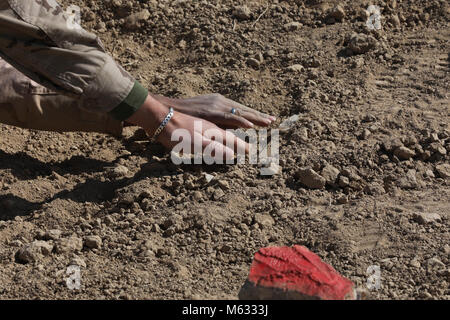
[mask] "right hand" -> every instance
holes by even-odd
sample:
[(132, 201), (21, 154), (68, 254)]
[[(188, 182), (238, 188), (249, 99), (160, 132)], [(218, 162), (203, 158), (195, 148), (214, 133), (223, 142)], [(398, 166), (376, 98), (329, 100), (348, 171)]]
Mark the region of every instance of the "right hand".
[[(197, 142), (202, 145), (197, 147), (203, 152), (208, 147), (213, 149), (216, 157), (228, 160), (234, 158), (235, 151), (244, 150), (248, 154), (249, 145), (229, 131), (225, 131), (209, 121), (184, 114), (177, 111), (157, 139), (160, 143), (171, 151), (181, 141), (172, 141), (172, 135), (179, 129), (185, 129), (177, 133), (185, 133), (190, 135), (191, 142), (191, 150), (194, 151), (196, 146), (194, 144)], [(169, 112), (168, 108), (160, 102), (149, 96), (145, 102), (136, 113), (126, 120), (131, 123), (142, 127), (151, 138)], [(233, 146), (233, 150), (227, 146), (228, 145)], [(215, 136), (221, 138), (213, 138), (213, 134)]]
[[(219, 94), (209, 94), (190, 98), (176, 99), (158, 95), (152, 95), (155, 99), (167, 106), (172, 106), (176, 111), (199, 118), (207, 120), (219, 126), (226, 128), (251, 128), (255, 125), (266, 127), (277, 119), (273, 116), (265, 114), (227, 98)], [(236, 108), (236, 114), (232, 114), (231, 110)]]

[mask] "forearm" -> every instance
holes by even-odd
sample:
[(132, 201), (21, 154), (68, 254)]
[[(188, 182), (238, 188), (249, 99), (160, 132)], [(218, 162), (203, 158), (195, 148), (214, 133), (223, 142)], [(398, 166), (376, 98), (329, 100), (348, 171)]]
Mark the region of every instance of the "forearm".
[(155, 132), (169, 112), (169, 108), (158, 101), (152, 97), (153, 96), (148, 95), (145, 101), (139, 109), (132, 115), (126, 121), (137, 126), (144, 128), (147, 133), (151, 136)]

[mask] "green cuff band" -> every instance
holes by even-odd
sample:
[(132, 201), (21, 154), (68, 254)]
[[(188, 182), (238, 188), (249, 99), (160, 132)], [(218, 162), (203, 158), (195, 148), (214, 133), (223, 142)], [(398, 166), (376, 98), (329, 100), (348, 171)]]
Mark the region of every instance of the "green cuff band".
[(148, 95), (148, 92), (137, 80), (129, 94), (119, 105), (109, 112), (112, 116), (114, 118), (120, 121), (124, 121), (133, 115), (144, 103)]

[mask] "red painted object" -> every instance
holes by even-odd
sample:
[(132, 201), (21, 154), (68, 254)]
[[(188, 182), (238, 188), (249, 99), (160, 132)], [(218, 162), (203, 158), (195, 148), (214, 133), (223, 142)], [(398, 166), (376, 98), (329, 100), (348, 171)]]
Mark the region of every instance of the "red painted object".
[(257, 287), (262, 287), (276, 289), (280, 289), (285, 292), (288, 291), (294, 291), (306, 297), (327, 300), (334, 300), (355, 299), (354, 292), (354, 286), (352, 282), (338, 274), (336, 270), (329, 265), (325, 263), (315, 254), (310, 251), (305, 247), (297, 245), (291, 248), (289, 247), (278, 247), (264, 248), (255, 254), (248, 281)]

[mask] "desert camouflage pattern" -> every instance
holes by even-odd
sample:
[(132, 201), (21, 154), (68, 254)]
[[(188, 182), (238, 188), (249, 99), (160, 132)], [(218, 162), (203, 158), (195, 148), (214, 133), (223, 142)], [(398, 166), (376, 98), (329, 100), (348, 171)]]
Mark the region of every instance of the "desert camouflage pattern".
[(122, 132), (122, 123), (107, 113), (92, 112), (83, 108), (83, 100), (67, 96), (43, 86), (32, 80), (12, 66), (4, 60), (0, 58), (0, 123), (31, 129), (62, 132), (78, 131), (106, 133), (116, 136), (120, 136)]
[[(47, 101), (50, 95), (52, 99), (78, 105), (76, 109), (83, 108), (91, 112), (107, 113), (120, 104), (128, 95), (132, 89), (135, 82), (132, 76), (116, 63), (111, 56), (107, 54), (100, 40), (97, 36), (86, 31), (79, 26), (75, 28), (69, 23), (67, 14), (55, 0), (0, 0), (0, 55), (4, 60), (1, 67), (10, 70), (11, 66), (26, 75), (30, 90), (27, 94), (33, 93), (40, 94), (41, 104), (37, 109), (42, 115), (45, 111), (41, 101)], [(9, 83), (8, 92), (0, 88), (0, 100), (3, 106), (6, 102), (16, 108), (18, 106), (10, 101), (23, 93), (13, 91), (19, 88), (18, 83), (24, 79), (18, 80), (10, 77), (18, 76), (17, 71), (5, 72), (3, 68), (0, 74), (0, 81)], [(68, 96), (82, 103), (62, 97), (62, 95)], [(45, 90), (49, 92), (41, 93), (36, 92)], [(1, 110), (2, 116), (6, 110)]]

